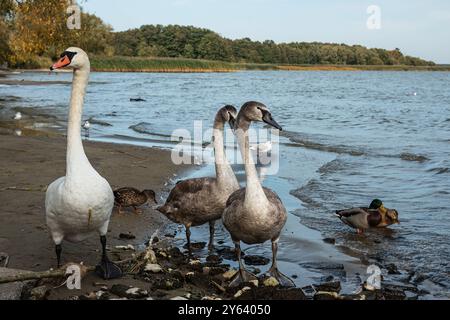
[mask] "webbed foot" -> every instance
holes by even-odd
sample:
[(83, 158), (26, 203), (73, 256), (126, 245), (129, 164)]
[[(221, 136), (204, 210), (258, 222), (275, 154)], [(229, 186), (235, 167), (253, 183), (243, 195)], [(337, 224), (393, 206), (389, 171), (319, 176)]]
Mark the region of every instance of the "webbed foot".
[(97, 265), (95, 271), (97, 275), (101, 277), (105, 280), (115, 279), (119, 278), (123, 276), (123, 273), (120, 267), (116, 264), (112, 262), (106, 257), (104, 257), (100, 263), (101, 264)]
[(268, 270), (268, 273), (270, 276), (275, 278), (279, 283), (281, 287), (290, 288), (295, 287), (295, 283), (288, 277), (282, 273), (276, 268), (275, 268)]
[(240, 269), (232, 279), (229, 285), (231, 287), (237, 287), (244, 283), (247, 283), (254, 280), (258, 280), (258, 279), (255, 275), (244, 269)]

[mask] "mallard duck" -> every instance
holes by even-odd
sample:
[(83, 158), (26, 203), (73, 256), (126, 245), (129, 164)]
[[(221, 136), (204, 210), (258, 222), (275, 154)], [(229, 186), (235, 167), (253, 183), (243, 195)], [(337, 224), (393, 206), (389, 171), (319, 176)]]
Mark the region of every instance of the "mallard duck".
[(115, 203), (118, 207), (118, 213), (121, 214), (122, 207), (133, 207), (135, 214), (140, 214), (143, 212), (140, 210), (136, 208), (150, 202), (157, 203), (156, 198), (156, 193), (152, 190), (148, 190), (140, 191), (134, 188), (128, 187), (124, 187), (114, 191)]
[(382, 201), (378, 199), (372, 201), (369, 207), (362, 207), (336, 211), (337, 216), (346, 224), (353, 228), (357, 229), (357, 234), (362, 234), (366, 229), (373, 228), (383, 228), (389, 226), (393, 224), (399, 224), (398, 214), (397, 210), (393, 209), (389, 209), (385, 208)]

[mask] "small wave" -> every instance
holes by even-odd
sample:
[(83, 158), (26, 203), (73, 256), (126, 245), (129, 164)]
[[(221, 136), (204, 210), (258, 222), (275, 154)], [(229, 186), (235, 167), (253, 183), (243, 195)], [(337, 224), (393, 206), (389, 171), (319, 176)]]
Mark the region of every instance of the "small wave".
[(302, 201), (306, 207), (311, 208), (320, 208), (322, 207), (321, 203), (320, 203), (316, 201), (311, 197), (309, 195), (319, 188), (319, 183), (315, 179), (311, 179), (307, 184), (303, 186), (298, 189), (290, 191), (290, 194), (295, 197)]
[(138, 133), (152, 134), (152, 131), (151, 133), (150, 128), (151, 124), (146, 122), (140, 122), (140, 123), (133, 125), (132, 125), (128, 128)]
[(319, 173), (324, 175), (325, 174), (332, 173), (344, 168), (344, 164), (341, 160), (337, 159), (335, 159), (325, 164), (321, 167), (318, 170)]
[(37, 107), (15, 107), (12, 109), (16, 112), (20, 112), (25, 115), (29, 116), (35, 119), (37, 118), (48, 119), (56, 120), (58, 116), (51, 114), (51, 110), (44, 109)]
[(350, 147), (342, 145), (328, 145), (321, 143), (312, 141), (306, 138), (302, 137), (297, 133), (288, 131), (284, 131), (280, 134), (287, 138), (296, 145), (302, 147), (322, 151), (330, 152), (340, 154), (348, 154), (354, 156), (362, 156), (366, 154), (364, 151), (360, 150), (354, 149)]
[(431, 172), (438, 174), (442, 174), (447, 173), (450, 171), (450, 168), (446, 167), (436, 167), (438, 168), (433, 168), (426, 171)]
[(99, 126), (109, 127), (113, 125), (109, 123), (104, 121), (98, 120), (95, 119), (91, 117), (87, 120), (92, 124), (101, 125)]
[(409, 153), (403, 153), (399, 155), (402, 160), (409, 161), (413, 161), (422, 163), (431, 160), (425, 156)]
[(142, 122), (134, 125), (132, 125), (128, 128), (138, 133), (151, 135), (161, 137), (167, 138), (171, 138), (173, 136), (171, 135), (166, 134), (162, 133), (159, 133), (151, 131), (151, 124), (146, 122)]
[(3, 96), (5, 97), (0, 97), (0, 102), (16, 102), (22, 100), (22, 98), (14, 96)]

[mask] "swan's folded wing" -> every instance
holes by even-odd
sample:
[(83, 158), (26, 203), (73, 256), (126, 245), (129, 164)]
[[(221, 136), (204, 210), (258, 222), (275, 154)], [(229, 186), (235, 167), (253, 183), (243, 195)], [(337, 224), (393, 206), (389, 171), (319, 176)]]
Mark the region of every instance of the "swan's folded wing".
[(245, 188), (241, 188), (243, 189), (240, 189), (231, 194), (226, 203), (226, 207), (230, 206), (233, 202), (239, 199), (241, 199), (245, 197)]
[(186, 180), (178, 181), (174, 188), (171, 191), (165, 203), (170, 203), (174, 201), (178, 200), (186, 196), (191, 196), (200, 192), (204, 190), (209, 189), (212, 183), (214, 183), (214, 178), (198, 178), (194, 179), (190, 179)]

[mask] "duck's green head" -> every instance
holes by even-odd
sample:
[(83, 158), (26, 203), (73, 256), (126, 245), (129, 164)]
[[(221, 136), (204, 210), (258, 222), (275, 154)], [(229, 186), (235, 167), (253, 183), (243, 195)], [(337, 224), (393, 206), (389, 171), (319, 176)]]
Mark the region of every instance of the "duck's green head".
[(376, 199), (372, 201), (369, 207), (369, 209), (378, 209), (383, 206), (383, 202), (379, 199)]

